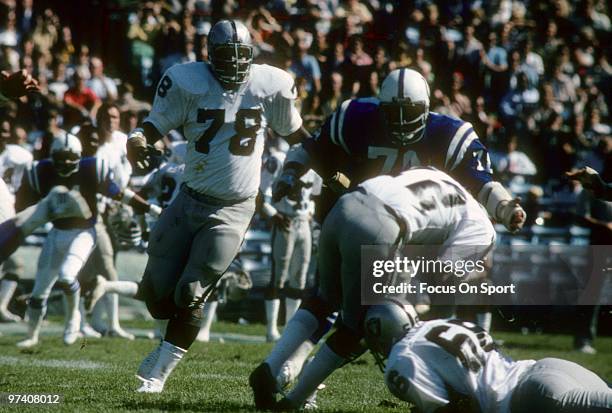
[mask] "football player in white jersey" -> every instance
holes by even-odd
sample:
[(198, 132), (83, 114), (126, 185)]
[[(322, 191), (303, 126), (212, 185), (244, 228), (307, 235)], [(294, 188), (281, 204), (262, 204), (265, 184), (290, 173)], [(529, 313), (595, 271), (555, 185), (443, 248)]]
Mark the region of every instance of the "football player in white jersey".
[[(30, 152), (18, 145), (6, 143), (9, 136), (4, 136), (3, 132), (0, 135), (0, 179), (7, 183), (8, 194), (6, 202), (14, 205), (14, 195), (20, 185), (24, 173), (31, 165), (33, 158)], [(20, 259), (14, 256), (9, 257), (0, 269), (0, 321), (11, 322), (20, 321), (19, 317), (8, 310), (8, 305), (15, 291), (19, 279), (22, 275), (23, 269), (23, 264)]]
[(161, 392), (167, 378), (196, 338), (200, 327), (204, 302), (237, 253), (255, 209), (255, 199), (259, 185), (265, 130), (269, 127), (293, 144), (309, 136), (302, 126), (302, 120), (294, 104), (296, 90), (292, 77), (283, 70), (266, 65), (252, 64), (253, 49), (248, 29), (240, 21), (222, 20), (214, 25), (208, 35), (209, 63), (201, 62), (178, 64), (168, 69), (159, 82), (152, 110), (139, 129), (132, 132), (127, 145), (129, 158), (134, 165), (147, 168), (149, 162), (149, 147), (172, 129), (181, 127), (188, 143), (184, 176), (180, 193), (163, 213), (151, 234), (148, 248), (149, 258), (139, 292), (144, 298), (150, 312), (155, 319), (169, 320), (164, 341), (144, 359), (140, 370), (142, 383), (139, 392)]
[[(384, 371), (386, 385), (395, 396), (411, 403), (422, 413), (463, 412), (517, 413), (530, 412), (551, 413), (580, 412), (612, 412), (612, 389), (596, 374), (575, 363), (555, 358), (546, 358), (538, 361), (530, 360), (515, 361), (498, 351), (491, 336), (479, 326), (466, 321), (441, 319), (415, 323), (413, 318), (396, 302), (369, 307), (364, 323), (364, 333), (367, 344)], [(388, 357), (385, 369), (383, 360)]]
[(275, 180), (280, 176), (286, 153), (280, 150), (272, 150), (262, 169), (262, 176), (260, 189), (263, 196), (263, 215), (272, 220), (272, 271), (270, 283), (265, 294), (265, 304), (267, 323), (267, 331), (266, 338), (268, 342), (277, 341), (280, 336), (277, 326), (281, 291), (285, 297), (285, 319), (289, 320), (297, 310), (303, 296), (311, 257), (312, 241), (311, 223), (314, 212), (314, 202), (311, 197), (321, 187), (321, 179), (312, 169), (300, 178), (300, 184), (295, 186), (294, 191), (276, 202), (272, 202), (272, 187)]
[(281, 406), (297, 408), (301, 406), (331, 372), (362, 354), (366, 349), (361, 345), (363, 316), (367, 307), (361, 305), (361, 245), (388, 246), (394, 250), (403, 244), (429, 245), (436, 246), (440, 260), (464, 260), (466, 251), (451, 249), (456, 246), (475, 246), (469, 250), (469, 259), (482, 259), (495, 241), (495, 232), (486, 212), (466, 189), (448, 175), (431, 167), (411, 168), (394, 177), (386, 175), (373, 178), (362, 183), (354, 190), (342, 196), (333, 207), (322, 226), (318, 256), (319, 290), (311, 304), (302, 305), (287, 325), (283, 334), (272, 352), (250, 375), (250, 384), (253, 389), (256, 406), (261, 409), (275, 408), (275, 394), (278, 390), (277, 378), (288, 356), (301, 351), (312, 335), (326, 322), (326, 318), (334, 311), (340, 311), (341, 316), (334, 332), (320, 348), (312, 361), (305, 366), (296, 385), (286, 396)]
[[(125, 189), (128, 185), (132, 169), (127, 159), (126, 146), (127, 136), (119, 130), (120, 113), (118, 107), (112, 103), (104, 103), (98, 110), (96, 116), (96, 131), (99, 145), (95, 155), (97, 159), (104, 162), (107, 168), (111, 170), (115, 181), (121, 189)], [(118, 275), (114, 263), (115, 256), (110, 234), (102, 217), (108, 206), (112, 201), (108, 198), (98, 194), (98, 218), (95, 225), (96, 233), (96, 245), (81, 273), (81, 277), (86, 280), (94, 278), (99, 274), (109, 281), (118, 281)], [(93, 312), (92, 319), (93, 328), (87, 323), (84, 308), (81, 306), (81, 332), (87, 337), (98, 338), (103, 334), (107, 336), (125, 338), (133, 341), (135, 336), (121, 328), (119, 321), (119, 302), (117, 294), (112, 293), (106, 296), (102, 305), (97, 306)], [(104, 311), (108, 315), (106, 324), (102, 318)], [(82, 139), (88, 138), (82, 135)]]

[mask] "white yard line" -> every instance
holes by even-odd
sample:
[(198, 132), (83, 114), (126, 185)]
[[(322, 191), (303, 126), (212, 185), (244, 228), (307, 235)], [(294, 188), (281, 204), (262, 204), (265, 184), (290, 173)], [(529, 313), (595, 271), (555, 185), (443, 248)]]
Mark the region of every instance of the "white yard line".
[(107, 368), (108, 364), (84, 360), (70, 360), (48, 359), (36, 359), (20, 357), (6, 356), (0, 356), (0, 366), (4, 365), (13, 366), (18, 365), (32, 367), (44, 367), (70, 369), (83, 369), (83, 370)]

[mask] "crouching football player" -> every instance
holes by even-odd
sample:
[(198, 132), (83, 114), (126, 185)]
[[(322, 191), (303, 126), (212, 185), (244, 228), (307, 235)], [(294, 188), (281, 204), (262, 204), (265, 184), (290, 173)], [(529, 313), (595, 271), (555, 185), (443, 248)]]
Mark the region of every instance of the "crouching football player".
[(312, 361), (305, 366), (297, 383), (282, 402), (283, 407), (300, 407), (324, 379), (336, 369), (359, 356), (366, 350), (360, 342), (363, 336), (362, 323), (367, 307), (361, 305), (361, 245), (397, 246), (401, 244), (437, 245), (439, 257), (446, 257), (452, 246), (479, 246), (483, 256), (495, 240), (495, 232), (485, 212), (476, 201), (460, 184), (444, 173), (433, 168), (416, 168), (408, 170), (397, 176), (381, 176), (366, 181), (340, 198), (325, 220), (321, 231), (318, 264), (320, 282), (317, 297), (305, 302), (288, 324), (281, 338), (270, 355), (250, 375), (250, 384), (253, 389), (256, 406), (261, 409), (275, 408), (275, 393), (279, 391), (276, 379), (285, 360), (313, 335), (331, 313), (340, 310), (342, 315), (335, 331), (320, 348)]
[(612, 391), (604, 381), (594, 373), (573, 362), (555, 358), (546, 358), (538, 361), (530, 360), (515, 361), (498, 351), (491, 336), (479, 326), (465, 321), (441, 319), (415, 323), (402, 307), (392, 302), (384, 305), (372, 306), (367, 312), (364, 323), (366, 343), (383, 368), (383, 360), (388, 357), (387, 365), (384, 369), (386, 385), (396, 397), (414, 404), (422, 413), (467, 412), (523, 413), (531, 412), (548, 413), (600, 413), (612, 411)]

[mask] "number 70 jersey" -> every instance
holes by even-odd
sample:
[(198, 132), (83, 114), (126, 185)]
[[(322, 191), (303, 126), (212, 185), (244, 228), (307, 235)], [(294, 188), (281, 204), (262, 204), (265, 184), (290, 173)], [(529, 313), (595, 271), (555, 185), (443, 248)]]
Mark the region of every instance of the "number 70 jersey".
[(289, 135), (301, 128), (302, 120), (294, 104), (296, 93), (292, 77), (283, 70), (266, 65), (252, 65), (248, 81), (235, 91), (224, 90), (215, 77), (209, 65), (203, 61), (172, 66), (164, 75), (159, 83), (151, 112), (144, 121), (152, 123), (163, 136), (172, 129), (183, 128), (183, 133), (188, 142), (183, 180), (192, 190), (225, 200), (241, 200), (255, 195), (258, 191), (266, 126), (270, 127), (281, 136)]

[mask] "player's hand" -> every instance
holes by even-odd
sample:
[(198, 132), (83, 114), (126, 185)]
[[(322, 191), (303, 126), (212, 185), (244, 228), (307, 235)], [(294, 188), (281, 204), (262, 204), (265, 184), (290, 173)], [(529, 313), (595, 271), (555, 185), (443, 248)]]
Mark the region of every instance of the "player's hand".
[(595, 197), (601, 197), (604, 191), (605, 183), (597, 172), (593, 169), (589, 167), (585, 167), (577, 170), (570, 171), (565, 174), (567, 178), (579, 181), (585, 189), (592, 191)]
[(294, 174), (290, 172), (283, 172), (283, 173), (276, 182), (272, 190), (272, 202), (278, 202), (284, 197), (290, 194), (293, 188), (296, 184), (298, 180)]
[(161, 152), (151, 145), (148, 145), (146, 138), (143, 133), (142, 130), (136, 129), (130, 135), (127, 142), (127, 154), (128, 160), (136, 170), (149, 171), (152, 164), (151, 158), (155, 155), (161, 155)]
[(5, 71), (1, 71), (1, 84), (0, 89), (5, 96), (12, 99), (18, 98), (29, 92), (40, 92), (40, 88), (37, 80), (32, 77), (26, 70), (21, 70), (11, 74)]
[(280, 229), (284, 231), (288, 231), (290, 226), (290, 220), (286, 215), (277, 212), (272, 218), (273, 221), (275, 225), (277, 225)]
[(526, 213), (520, 204), (521, 199), (518, 197), (509, 201), (502, 201), (498, 208), (498, 214), (503, 224), (510, 232), (514, 233), (521, 230), (526, 220)]

